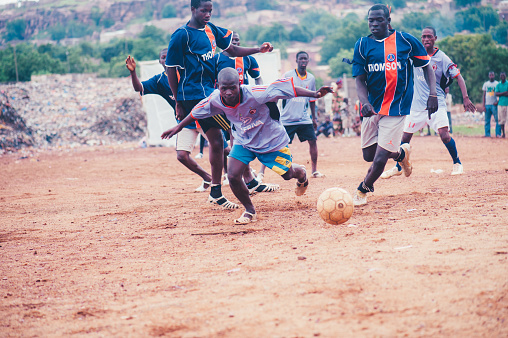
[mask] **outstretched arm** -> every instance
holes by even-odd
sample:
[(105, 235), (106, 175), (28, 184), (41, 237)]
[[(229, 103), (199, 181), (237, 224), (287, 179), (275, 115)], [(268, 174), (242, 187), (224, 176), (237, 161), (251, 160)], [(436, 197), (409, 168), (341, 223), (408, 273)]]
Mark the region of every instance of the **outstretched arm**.
[(266, 42), (261, 45), (261, 47), (245, 47), (237, 46), (232, 44), (226, 49), (227, 53), (234, 57), (242, 57), (257, 53), (264, 53), (273, 51), (273, 47), (270, 42)]
[(429, 119), (438, 109), (438, 102), (437, 97), (436, 82), (435, 73), (430, 63), (426, 65), (428, 66), (423, 67), (424, 76), (428, 86), (430, 90), (429, 97), (427, 101), (427, 107)]
[(130, 72), (132, 82), (134, 90), (137, 92), (141, 92), (143, 89), (143, 87), (136, 73), (136, 63), (134, 59), (134, 58), (129, 55), (125, 62), (126, 62), (126, 66), (127, 68)]
[(461, 92), (463, 96), (463, 104), (466, 112), (467, 111), (472, 112), (476, 112), (476, 108), (472, 102), (470, 100), (468, 96), (467, 89), (465, 82), (462, 76), (462, 75), (459, 74), (457, 78), (457, 82), (461, 90)]
[(375, 110), (368, 100), (368, 89), (366, 81), (368, 75), (364, 74), (360, 74), (355, 78), (358, 97), (361, 105), (361, 113), (363, 117), (369, 117), (376, 114)]
[(329, 93), (333, 92), (332, 88), (327, 86), (322, 87), (316, 91), (312, 91), (301, 87), (295, 86), (294, 89), (295, 87), (296, 96), (311, 97), (318, 99)]
[(185, 127), (189, 125), (193, 122), (195, 121), (195, 120), (190, 113), (188, 116), (184, 118), (181, 122), (174, 127), (169, 129), (164, 132), (161, 136), (162, 139), (169, 139), (173, 136), (179, 132)]

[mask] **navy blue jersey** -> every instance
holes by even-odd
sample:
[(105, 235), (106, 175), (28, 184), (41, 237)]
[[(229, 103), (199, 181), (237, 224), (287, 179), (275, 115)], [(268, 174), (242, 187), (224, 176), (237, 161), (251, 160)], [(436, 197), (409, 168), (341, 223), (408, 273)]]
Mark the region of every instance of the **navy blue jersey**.
[(232, 32), (209, 23), (202, 29), (197, 29), (190, 27), (187, 24), (177, 29), (171, 37), (168, 48), (168, 53), (166, 59), (166, 66), (171, 67), (177, 67), (180, 75), (180, 79), (178, 86), (177, 101), (184, 101), (202, 99), (210, 95), (214, 91), (215, 75), (215, 68), (214, 57), (217, 46), (225, 51), (230, 46), (232, 38)]
[[(151, 94), (155, 94), (159, 95), (167, 101), (176, 112), (175, 105), (175, 101), (171, 97), (173, 96), (168, 80), (167, 75), (163, 72), (145, 81), (141, 82), (143, 88), (140, 94), (143, 95)], [(192, 129), (197, 128), (194, 122), (185, 128)]]
[(424, 67), (430, 62), (430, 58), (421, 42), (410, 34), (391, 30), (390, 36), (381, 40), (375, 40), (370, 36), (360, 38), (355, 44), (353, 63), (353, 77), (365, 74), (367, 75), (368, 98), (376, 113), (383, 115), (398, 116), (409, 115), (413, 96), (413, 67)]
[(222, 69), (227, 68), (232, 68), (236, 69), (239, 74), (240, 84), (248, 85), (249, 83), (247, 74), (255, 80), (261, 76), (258, 64), (254, 57), (250, 56), (242, 57), (231, 57), (227, 56), (222, 53), (218, 53), (216, 57), (216, 73), (218, 74)]

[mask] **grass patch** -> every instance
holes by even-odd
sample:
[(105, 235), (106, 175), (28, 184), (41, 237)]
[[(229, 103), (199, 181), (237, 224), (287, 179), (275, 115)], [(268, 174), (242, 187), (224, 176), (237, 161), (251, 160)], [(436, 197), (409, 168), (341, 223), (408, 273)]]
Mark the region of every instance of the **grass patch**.
[[(476, 124), (478, 125), (452, 125), (453, 133), (454, 135), (465, 136), (483, 136), (484, 134), (484, 126), (482, 125)], [(494, 127), (493, 130), (493, 135), (495, 135)], [(495, 128), (495, 124), (494, 122), (494, 126)]]

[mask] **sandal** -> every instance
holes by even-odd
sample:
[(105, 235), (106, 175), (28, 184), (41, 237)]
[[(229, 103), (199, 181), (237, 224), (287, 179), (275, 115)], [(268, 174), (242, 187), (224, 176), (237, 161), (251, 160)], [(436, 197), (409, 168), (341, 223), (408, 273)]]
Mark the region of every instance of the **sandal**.
[(316, 171), (312, 173), (312, 177), (315, 178), (323, 178), (326, 176), (318, 171)]
[(208, 197), (208, 202), (211, 204), (215, 204), (220, 206), (224, 208), (225, 209), (238, 209), (239, 207), (239, 205), (230, 201), (227, 199), (222, 195), (220, 197), (216, 198), (213, 198), (210, 194)]
[[(212, 182), (206, 182), (208, 181), (203, 180), (201, 185), (197, 188), (196, 187), (195, 192), (204, 192), (210, 187), (211, 183)], [(206, 187), (204, 186), (207, 185)]]
[(249, 194), (252, 195), (256, 194), (258, 192), (274, 192), (279, 190), (280, 188), (280, 186), (276, 184), (272, 184), (268, 183), (263, 184), (259, 182), (256, 186), (250, 189), (249, 190)]
[[(251, 223), (252, 222), (256, 222), (257, 220), (257, 214), (255, 213), (253, 214), (246, 211), (244, 211), (241, 216), (240, 218), (234, 220), (234, 224), (238, 225)], [(248, 217), (249, 215), (250, 217), (250, 218)]]

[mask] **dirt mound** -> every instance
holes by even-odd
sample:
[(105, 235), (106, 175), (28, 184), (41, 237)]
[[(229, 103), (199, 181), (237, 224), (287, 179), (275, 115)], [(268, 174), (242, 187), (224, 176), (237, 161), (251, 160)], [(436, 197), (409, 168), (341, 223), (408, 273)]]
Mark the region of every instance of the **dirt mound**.
[(33, 145), (33, 141), (32, 130), (26, 126), (24, 119), (18, 114), (16, 110), (9, 102), (7, 94), (3, 91), (0, 94), (0, 149), (5, 150), (16, 149), (22, 147)]

